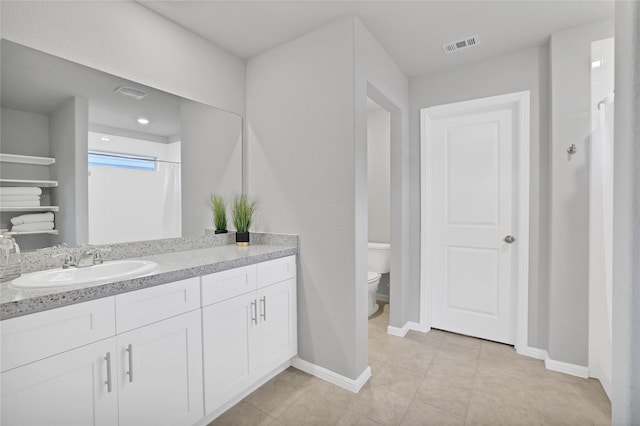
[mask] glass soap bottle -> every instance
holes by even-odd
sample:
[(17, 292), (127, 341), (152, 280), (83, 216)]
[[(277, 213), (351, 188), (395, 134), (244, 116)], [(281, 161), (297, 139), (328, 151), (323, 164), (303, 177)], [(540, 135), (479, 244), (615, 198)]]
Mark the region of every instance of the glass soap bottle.
[(21, 255), (19, 246), (16, 242), (11, 233), (6, 230), (0, 230), (0, 232), (3, 232), (0, 241), (0, 282), (8, 281), (17, 278), (21, 275)]

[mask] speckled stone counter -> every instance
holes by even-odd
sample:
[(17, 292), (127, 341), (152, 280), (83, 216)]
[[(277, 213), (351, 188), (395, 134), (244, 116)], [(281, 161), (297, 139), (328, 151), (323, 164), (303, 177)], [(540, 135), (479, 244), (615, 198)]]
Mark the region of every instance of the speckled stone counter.
[(35, 289), (14, 289), (9, 282), (2, 283), (0, 289), (0, 320), (100, 298), (185, 279), (209, 274), (291, 255), (297, 254), (297, 245), (258, 245), (254, 243), (248, 247), (236, 247), (235, 244), (158, 254), (146, 255), (132, 259), (152, 260), (158, 263), (158, 267), (151, 273), (141, 277), (108, 283), (80, 285), (71, 287), (66, 287)]

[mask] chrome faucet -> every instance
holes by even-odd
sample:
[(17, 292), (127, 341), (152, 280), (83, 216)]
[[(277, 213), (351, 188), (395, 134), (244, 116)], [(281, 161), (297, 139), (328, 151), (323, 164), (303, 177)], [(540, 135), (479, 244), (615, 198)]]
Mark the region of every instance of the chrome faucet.
[(73, 267), (81, 268), (101, 264), (104, 262), (102, 253), (110, 251), (112, 250), (109, 248), (101, 248), (93, 247), (89, 248), (81, 247), (83, 249), (79, 252), (73, 252), (69, 249), (63, 253), (53, 255), (53, 257), (65, 257), (61, 268), (66, 269)]

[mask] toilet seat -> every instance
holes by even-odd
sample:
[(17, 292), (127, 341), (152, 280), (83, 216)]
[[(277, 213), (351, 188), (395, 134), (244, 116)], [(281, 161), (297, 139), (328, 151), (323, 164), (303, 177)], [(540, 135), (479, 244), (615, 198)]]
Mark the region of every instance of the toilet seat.
[(368, 271), (368, 283), (370, 284), (381, 277), (381, 274), (374, 272)]

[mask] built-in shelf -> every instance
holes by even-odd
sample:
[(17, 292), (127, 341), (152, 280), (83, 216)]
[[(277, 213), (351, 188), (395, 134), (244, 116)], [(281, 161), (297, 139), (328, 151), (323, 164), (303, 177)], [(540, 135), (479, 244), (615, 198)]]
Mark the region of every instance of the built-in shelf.
[(21, 186), (28, 187), (58, 187), (58, 181), (48, 180), (43, 180), (21, 179), (0, 179), (0, 186), (11, 187)]
[(0, 206), (0, 212), (31, 212), (29, 211), (36, 212), (58, 212), (60, 207), (56, 206), (48, 206), (26, 207), (8, 207)]
[(47, 157), (31, 156), (0, 153), (0, 162), (14, 163), (27, 164), (48, 166), (55, 163), (55, 158)]
[(18, 231), (16, 232), (10, 231), (10, 234), (13, 236), (29, 235), (42, 234), (58, 235), (58, 230), (42, 230), (38, 231)]

